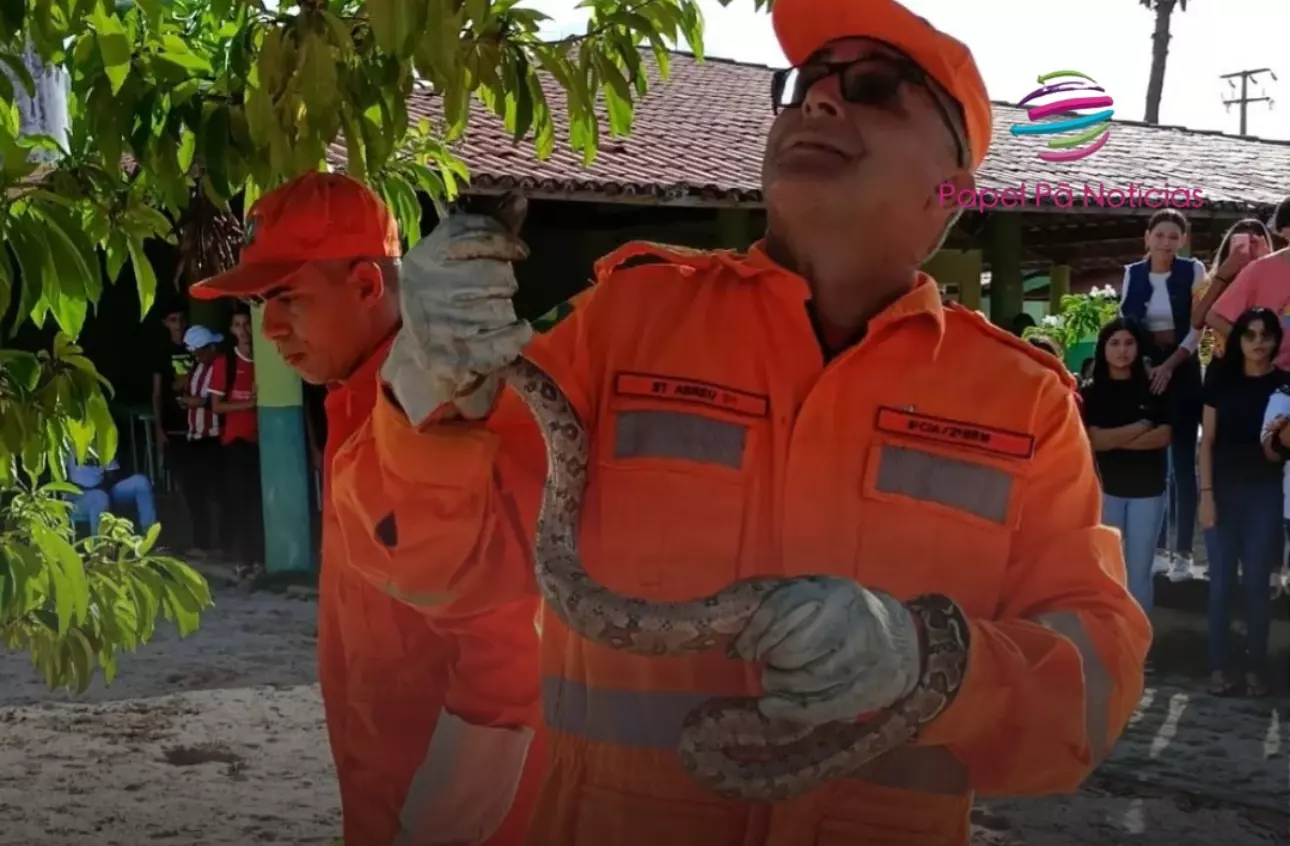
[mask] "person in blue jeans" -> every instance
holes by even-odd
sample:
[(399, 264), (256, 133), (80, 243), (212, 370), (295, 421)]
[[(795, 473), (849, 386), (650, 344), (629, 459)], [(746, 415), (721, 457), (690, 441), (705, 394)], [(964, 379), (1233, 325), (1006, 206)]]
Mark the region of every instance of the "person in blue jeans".
[(81, 489), (82, 493), (72, 498), (73, 509), (72, 516), (74, 522), (86, 524), (91, 535), (98, 535), (102, 515), (111, 510), (132, 509), (138, 532), (146, 532), (157, 520), (154, 494), (148, 478), (138, 473), (119, 479), (119, 465), (114, 460), (105, 468), (95, 463), (77, 464), (69, 462), (68, 480)]
[(1153, 608), (1153, 564), (1157, 540), (1165, 513), (1167, 454), (1173, 437), (1170, 424), (1172, 412), (1168, 395), (1153, 393), (1142, 352), (1142, 338), (1134, 323), (1121, 317), (1108, 323), (1099, 333), (1090, 380), (1080, 390), (1082, 412), (1103, 487), (1102, 522), (1121, 531), (1129, 590), (1148, 614)]
[[(1197, 512), (1196, 455), (1202, 408), (1202, 374), (1197, 352), (1206, 313), (1213, 300), (1204, 300), (1201, 293), (1209, 285), (1225, 285), (1249, 260), (1248, 249), (1230, 250), (1211, 272), (1198, 260), (1178, 255), (1189, 241), (1189, 221), (1176, 209), (1163, 209), (1150, 216), (1144, 238), (1147, 255), (1143, 260), (1125, 266), (1120, 313), (1143, 331), (1141, 352), (1147, 361), (1152, 390), (1161, 396), (1168, 390), (1171, 400), (1171, 429), (1173, 438), (1168, 458), (1166, 505), (1168, 519), (1162, 522), (1159, 539), (1163, 568), (1173, 581), (1183, 581), (1192, 578), (1194, 533)], [(1171, 525), (1175, 544), (1169, 544)]]
[(1272, 363), (1284, 335), (1277, 315), (1268, 308), (1246, 310), (1235, 322), (1223, 357), (1211, 365), (1204, 388), (1203, 427), (1200, 452), (1200, 515), (1210, 559), (1208, 607), (1208, 649), (1212, 676), (1209, 692), (1220, 697), (1237, 691), (1231, 670), (1229, 598), (1239, 570), (1243, 589), (1246, 630), (1245, 692), (1252, 696), (1266, 696), (1269, 665), (1268, 641), (1271, 611), (1270, 579), (1284, 555), (1282, 467), (1265, 454), (1262, 440), (1265, 412), (1273, 394), (1287, 383), (1287, 375)]

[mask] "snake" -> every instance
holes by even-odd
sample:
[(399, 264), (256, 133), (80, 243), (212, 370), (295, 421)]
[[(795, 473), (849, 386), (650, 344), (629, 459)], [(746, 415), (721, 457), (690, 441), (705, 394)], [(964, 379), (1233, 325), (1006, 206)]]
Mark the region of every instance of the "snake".
[[(803, 578), (754, 577), (737, 581), (710, 596), (686, 601), (661, 602), (618, 594), (591, 577), (582, 565), (578, 548), (579, 515), (587, 480), (590, 439), (586, 425), (554, 379), (532, 360), (522, 357), (509, 364), (500, 375), (525, 402), (544, 437), (548, 465), (533, 541), (535, 577), (540, 594), (559, 619), (580, 637), (611, 649), (647, 656), (674, 656), (728, 648), (772, 591)], [(963, 684), (969, 632), (961, 612), (950, 599), (932, 593), (906, 603), (921, 621), (925, 653), (924, 667), (913, 694), (866, 722), (836, 722), (817, 727), (763, 717), (754, 699), (718, 697), (704, 701), (687, 714), (682, 725), (678, 751), (683, 769), (700, 785), (726, 797), (746, 801), (778, 801), (805, 794), (829, 782), (851, 776), (870, 760), (916, 739), (921, 728), (944, 712)]]
[[(619, 594), (592, 578), (583, 566), (578, 547), (581, 505), (587, 482), (590, 441), (589, 429), (557, 382), (536, 362), (520, 355), (497, 373), (523, 400), (538, 425), (546, 447), (547, 468), (533, 540), (533, 566), (539, 593), (556, 616), (579, 637), (610, 649), (646, 656), (677, 656), (721, 649), (727, 651), (766, 598), (778, 588), (813, 577), (754, 577), (740, 580), (709, 596), (685, 601), (655, 601)], [(677, 749), (682, 769), (700, 786), (729, 798), (745, 801), (779, 801), (808, 793), (832, 781), (848, 778), (873, 759), (910, 742), (951, 704), (964, 682), (969, 644), (969, 626), (960, 609), (950, 598), (930, 593), (905, 603), (919, 622), (924, 662), (914, 692), (871, 719), (812, 726), (764, 717), (752, 698), (716, 697), (703, 701), (684, 716)], [(517, 236), (526, 208), (522, 196), (508, 194), (488, 217), (501, 224), (508, 234), (494, 231), (485, 241), (447, 247), (450, 259), (484, 256), (513, 259), (528, 254)]]

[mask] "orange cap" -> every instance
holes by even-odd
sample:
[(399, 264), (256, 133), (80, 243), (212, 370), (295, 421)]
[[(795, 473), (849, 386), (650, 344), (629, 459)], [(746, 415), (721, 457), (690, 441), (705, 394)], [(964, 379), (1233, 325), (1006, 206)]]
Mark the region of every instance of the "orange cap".
[(893, 0), (776, 0), (772, 8), (772, 23), (782, 50), (791, 65), (799, 65), (831, 41), (851, 37), (869, 38), (884, 42), (907, 55), (960, 104), (963, 111), (967, 140), (974, 166), (980, 167), (991, 142), (993, 118), (992, 109), (986, 87), (970, 51), (963, 43), (937, 30), (928, 22)]
[(307, 172), (259, 198), (247, 216), (245, 240), (237, 268), (189, 287), (192, 297), (208, 300), (225, 296), (244, 297), (259, 295), (274, 287), (308, 263), (320, 261), (399, 257), (401, 252), (397, 223), (382, 200), (363, 184), (341, 174)]

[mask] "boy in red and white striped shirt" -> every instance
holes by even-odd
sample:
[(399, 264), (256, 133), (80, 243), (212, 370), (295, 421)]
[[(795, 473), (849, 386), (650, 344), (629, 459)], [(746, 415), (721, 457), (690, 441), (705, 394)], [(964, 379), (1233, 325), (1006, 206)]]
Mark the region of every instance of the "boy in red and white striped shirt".
[(212, 409), (212, 398), (209, 389), (219, 357), (219, 346), (222, 336), (201, 325), (193, 325), (184, 334), (184, 344), (194, 356), (196, 364), (188, 381), (184, 398), (188, 420), (187, 440), (181, 446), (177, 469), (181, 475), (181, 489), (188, 502), (192, 520), (192, 541), (187, 555), (196, 558), (205, 557), (211, 551), (211, 516), (221, 490), (220, 457), (220, 432), (223, 418)]

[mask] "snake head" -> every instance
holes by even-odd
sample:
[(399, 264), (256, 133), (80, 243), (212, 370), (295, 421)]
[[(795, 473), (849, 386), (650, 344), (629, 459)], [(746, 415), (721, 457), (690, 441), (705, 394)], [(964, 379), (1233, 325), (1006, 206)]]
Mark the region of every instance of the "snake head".
[(492, 215), (513, 235), (518, 237), (527, 215), (527, 201), (523, 194), (516, 191), (511, 191), (501, 197)]

